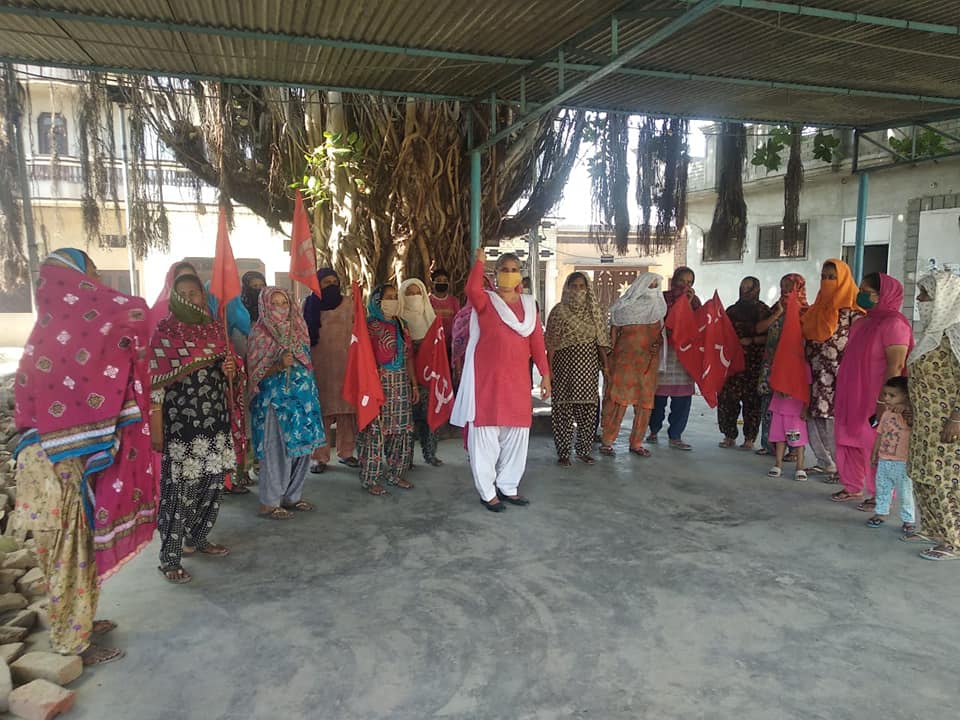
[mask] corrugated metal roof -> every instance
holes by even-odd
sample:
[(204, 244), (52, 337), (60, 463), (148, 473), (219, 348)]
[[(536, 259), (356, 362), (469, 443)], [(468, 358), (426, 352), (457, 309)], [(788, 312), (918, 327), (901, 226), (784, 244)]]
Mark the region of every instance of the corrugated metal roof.
[[(566, 45), (565, 78), (567, 88), (611, 58), (610, 14), (618, 13), (620, 51), (644, 40), (694, 3), (684, 0), (437, 0), (417, 3), (393, 0), (43, 0), (0, 2), (0, 56), (17, 62), (351, 88), (472, 98), (496, 90), (500, 99), (519, 100), (521, 66)], [(650, 113), (846, 125), (898, 122), (960, 109), (960, 35), (893, 27), (862, 17), (859, 22), (790, 12), (799, 5), (779, 4), (783, 12), (757, 8), (757, 1), (744, 0), (742, 8), (729, 1), (642, 55), (624, 69), (569, 100), (570, 105)], [(960, 23), (956, 2), (925, 0), (810, 0), (801, 10), (819, 9), (949, 26)], [(529, 103), (544, 102), (559, 91), (560, 71), (556, 58), (528, 72), (525, 88)]]

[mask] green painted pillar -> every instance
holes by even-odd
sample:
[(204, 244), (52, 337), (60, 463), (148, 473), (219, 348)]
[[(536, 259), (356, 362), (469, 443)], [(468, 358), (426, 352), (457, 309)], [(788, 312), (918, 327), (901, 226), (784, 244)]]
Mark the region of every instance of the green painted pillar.
[(479, 150), (472, 150), (470, 154), (471, 174), (470, 199), (470, 230), (471, 250), (475, 252), (482, 245), (481, 230), (481, 157)]
[(862, 171), (859, 175), (858, 199), (856, 225), (853, 274), (858, 285), (863, 277), (863, 271), (866, 229), (869, 183), (869, 174)]

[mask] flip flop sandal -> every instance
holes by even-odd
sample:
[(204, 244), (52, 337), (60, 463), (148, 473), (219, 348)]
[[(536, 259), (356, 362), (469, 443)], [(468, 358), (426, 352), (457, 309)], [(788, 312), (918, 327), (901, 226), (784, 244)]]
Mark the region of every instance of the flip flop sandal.
[(589, 456), (581, 456), (577, 455), (579, 460), (587, 465), (594, 465), (596, 461), (593, 457)]
[(268, 511), (264, 512), (258, 512), (258, 517), (273, 520), (288, 520), (293, 518), (293, 513), (281, 507), (275, 507)]
[(374, 496), (385, 496), (389, 494), (388, 490), (379, 484), (375, 484), (368, 487), (364, 488), (366, 492)]
[(871, 512), (875, 510), (876, 504), (876, 499), (867, 499), (861, 503), (856, 506), (856, 510), (863, 512)]
[(230, 550), (225, 546), (219, 545), (211, 542), (202, 549), (193, 549), (197, 553), (214, 557), (225, 557), (230, 554)]
[(572, 466), (572, 461), (568, 458), (559, 458), (557, 462), (561, 467), (568, 468)]
[(671, 449), (682, 451), (691, 451), (693, 447), (689, 444), (681, 441), (670, 441), (669, 445)]
[(315, 506), (311, 503), (305, 500), (300, 500), (290, 505), (284, 505), (283, 508), (289, 511), (306, 512), (314, 510)]
[(820, 475), (826, 473), (826, 470), (818, 465), (805, 468), (804, 471), (810, 474), (815, 474)]
[(925, 535), (923, 533), (914, 531), (910, 533), (905, 532), (899, 537), (900, 542), (919, 544), (936, 545), (938, 541), (935, 539)]
[(854, 500), (861, 499), (863, 495), (859, 494), (851, 494), (844, 490), (842, 490), (836, 493), (835, 493), (830, 496), (831, 501), (838, 502), (848, 502)]
[(806, 472), (802, 470), (795, 472), (794, 479), (795, 481), (804, 482), (808, 481), (808, 476)]
[(165, 569), (159, 566), (158, 565), (157, 570), (170, 584), (185, 584), (191, 582), (192, 576), (184, 569), (182, 567)]
[(840, 484), (840, 478), (838, 473), (827, 474), (824, 478), (820, 479), (822, 483), (830, 485), (831, 484)]
[(116, 622), (109, 620), (95, 620), (91, 630), (91, 635), (104, 635), (116, 629), (118, 626)]
[(125, 655), (124, 651), (118, 648), (107, 648), (91, 644), (80, 656), (83, 666), (88, 667), (110, 663), (121, 658)]
[(393, 482), (393, 486), (404, 490), (409, 490), (414, 489), (415, 485), (412, 483), (403, 479)]
[(339, 463), (351, 468), (355, 469), (360, 467), (360, 463), (358, 459), (351, 456), (351, 457), (343, 459), (344, 458), (338, 459)]
[(648, 458), (652, 456), (651, 452), (645, 448), (630, 448), (629, 451), (630, 453), (638, 455), (645, 458)]
[(650, 433), (647, 438), (646, 442), (654, 444), (656, 444), (659, 442), (657, 434)]
[(767, 477), (774, 478), (778, 478), (782, 477), (782, 469), (778, 467), (773, 467), (767, 471)]
[(315, 463), (310, 465), (309, 472), (312, 474), (321, 474), (325, 473), (327, 467), (326, 463)]
[(880, 528), (884, 523), (884, 519), (878, 516), (874, 516), (869, 519), (866, 523), (867, 527), (875, 529)]
[(616, 455), (616, 454), (612, 446), (606, 446), (602, 445), (599, 449), (599, 453), (604, 456), (612, 457)]
[(949, 550), (943, 549), (939, 549), (935, 547), (921, 552), (919, 556), (926, 560), (937, 561), (960, 560), (960, 554), (954, 549)]
[(732, 449), (736, 447), (736, 441), (734, 440), (732, 441), (725, 439), (719, 442), (718, 446), (723, 449)]
[(760, 448), (756, 450), (755, 449), (754, 454), (760, 456), (769, 456), (771, 453), (765, 448)]

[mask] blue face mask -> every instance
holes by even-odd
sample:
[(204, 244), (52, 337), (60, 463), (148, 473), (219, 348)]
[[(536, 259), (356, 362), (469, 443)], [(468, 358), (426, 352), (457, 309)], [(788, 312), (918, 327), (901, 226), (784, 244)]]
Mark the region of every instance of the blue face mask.
[(857, 305), (866, 310), (872, 309), (877, 303), (871, 298), (871, 293), (864, 291), (860, 291), (857, 295), (856, 301)]

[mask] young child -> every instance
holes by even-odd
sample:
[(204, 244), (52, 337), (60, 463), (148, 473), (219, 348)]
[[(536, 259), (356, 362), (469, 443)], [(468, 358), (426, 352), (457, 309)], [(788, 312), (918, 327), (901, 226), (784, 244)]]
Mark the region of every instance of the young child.
[(892, 377), (885, 383), (881, 393), (881, 402), (886, 406), (879, 419), (877, 438), (872, 453), (872, 462), (876, 467), (876, 514), (866, 522), (869, 528), (880, 528), (889, 512), (894, 489), (900, 498), (900, 512), (903, 533), (908, 534), (915, 532), (915, 506), (911, 479), (907, 475), (906, 465), (910, 436), (908, 382), (907, 377)]
[[(788, 446), (796, 453), (796, 470), (794, 476), (795, 481), (805, 481), (809, 478), (804, 470), (804, 451), (808, 441), (808, 436), (806, 423), (808, 407), (808, 403), (780, 392), (774, 392), (769, 407), (771, 418), (769, 440), (775, 447), (775, 466), (768, 471), (767, 476), (777, 478), (781, 477), (785, 453)], [(806, 365), (807, 382), (813, 382), (809, 365)]]

